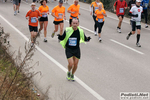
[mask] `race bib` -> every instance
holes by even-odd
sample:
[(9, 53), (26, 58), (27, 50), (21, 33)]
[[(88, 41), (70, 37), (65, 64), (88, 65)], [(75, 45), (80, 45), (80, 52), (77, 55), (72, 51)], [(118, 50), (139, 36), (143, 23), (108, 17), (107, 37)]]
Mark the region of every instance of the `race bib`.
[(47, 13), (46, 13), (41, 16), (43, 17), (47, 17)]
[(101, 23), (103, 22), (103, 19), (98, 19), (98, 22)]
[(72, 17), (72, 19), (77, 19), (77, 17)]
[(77, 38), (69, 38), (69, 46), (76, 46), (77, 44)]
[(36, 17), (31, 17), (31, 23), (36, 23), (37, 22)]
[(61, 13), (58, 14), (58, 15), (61, 20), (63, 18), (63, 14)]
[(140, 26), (141, 24), (141, 22), (136, 22), (136, 26)]
[(119, 13), (124, 13), (124, 8), (120, 8), (119, 11)]
[(145, 3), (144, 6), (146, 9), (148, 7), (148, 3)]
[(99, 7), (95, 7), (95, 12), (98, 8)]

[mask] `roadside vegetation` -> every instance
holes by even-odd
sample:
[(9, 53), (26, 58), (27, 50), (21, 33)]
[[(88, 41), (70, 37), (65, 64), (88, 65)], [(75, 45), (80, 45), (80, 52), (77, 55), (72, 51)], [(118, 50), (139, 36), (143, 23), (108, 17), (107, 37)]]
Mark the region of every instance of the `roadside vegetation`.
[[(31, 78), (37, 74), (39, 74), (39, 71), (38, 73), (30, 72), (30, 69), (34, 66), (30, 66), (30, 64), (32, 61), (32, 56), (34, 55), (35, 47), (31, 48), (30, 47), (28, 44), (29, 43), (26, 43), (25, 48), (25, 57), (23, 57), (21, 52), (19, 49), (16, 55), (16, 52), (12, 52), (12, 54), (9, 50), (9, 43), (11, 42), (7, 41), (9, 34), (4, 32), (1, 26), (0, 29), (0, 100), (40, 100), (39, 96), (36, 96), (40, 94), (34, 93), (35, 92), (31, 89), (33, 88), (33, 84), (31, 80)], [(36, 65), (35, 63), (34, 67)]]

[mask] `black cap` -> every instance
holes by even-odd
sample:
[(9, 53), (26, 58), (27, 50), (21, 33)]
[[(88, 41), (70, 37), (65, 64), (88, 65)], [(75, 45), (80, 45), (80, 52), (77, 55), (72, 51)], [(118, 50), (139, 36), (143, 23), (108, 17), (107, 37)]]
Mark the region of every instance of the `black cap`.
[(59, 0), (59, 3), (63, 3), (63, 0)]

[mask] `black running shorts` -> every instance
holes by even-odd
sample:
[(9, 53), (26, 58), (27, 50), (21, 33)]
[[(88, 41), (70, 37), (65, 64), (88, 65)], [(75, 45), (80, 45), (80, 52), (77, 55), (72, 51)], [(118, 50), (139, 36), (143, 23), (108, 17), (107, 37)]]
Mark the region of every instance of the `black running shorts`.
[(63, 19), (62, 21), (54, 21), (52, 22), (56, 25), (60, 25), (58, 24), (63, 23)]
[(39, 21), (48, 21), (48, 17), (41, 17), (40, 16)]
[(141, 30), (141, 25), (136, 26), (136, 22), (135, 21), (131, 21), (132, 25), (131, 23), (132, 27), (132, 31), (136, 31), (136, 28)]
[(29, 30), (30, 32), (35, 31), (33, 32), (38, 32), (38, 27), (30, 26), (29, 24)]
[(19, 5), (19, 0), (13, 0), (13, 4), (18, 5)]
[(80, 59), (80, 49), (79, 48), (77, 49), (72, 49), (66, 48), (65, 51), (67, 59), (68, 59), (74, 56), (79, 59)]
[(124, 16), (125, 15), (118, 15), (119, 18), (121, 16), (123, 20)]

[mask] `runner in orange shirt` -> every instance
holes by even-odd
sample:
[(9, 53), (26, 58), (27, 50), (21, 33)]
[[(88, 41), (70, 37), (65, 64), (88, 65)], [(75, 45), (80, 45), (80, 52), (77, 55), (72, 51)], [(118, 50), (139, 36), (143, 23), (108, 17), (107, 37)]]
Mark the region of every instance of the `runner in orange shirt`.
[(40, 24), (40, 27), (38, 35), (40, 35), (41, 30), (43, 29), (43, 24), (44, 26), (44, 42), (47, 42), (46, 35), (47, 37), (47, 29), (48, 21), (49, 7), (46, 5), (47, 1), (48, 0), (43, 0), (39, 3), (41, 3), (41, 7), (40, 5), (39, 10), (41, 14), (41, 16), (39, 20)]
[(79, 13), (80, 4), (79, 6), (78, 2), (79, 4), (79, 0), (74, 0), (74, 4), (71, 5), (68, 9), (68, 13), (70, 13), (70, 17), (69, 21), (70, 27), (72, 26), (71, 23), (72, 23), (72, 19), (76, 18), (76, 20), (77, 18), (79, 22), (79, 18), (78, 15), (82, 15)]
[(35, 9), (35, 5), (36, 7), (35, 3), (32, 3), (31, 6), (31, 10), (28, 11), (26, 15), (26, 19), (30, 20), (29, 21), (29, 28), (31, 35), (31, 42), (32, 42), (31, 46), (33, 46), (35, 41), (36, 35), (37, 37), (38, 25), (38, 17), (40, 17), (40, 12), (39, 11)]
[(94, 26), (94, 33), (96, 37), (97, 35), (97, 30), (96, 17), (94, 14), (95, 12), (98, 8), (98, 4), (100, 3), (102, 4), (102, 8), (104, 8), (103, 4), (104, 3), (100, 2), (100, 0), (96, 0), (96, 1), (91, 3), (90, 8), (90, 14), (92, 15), (93, 12), (93, 19), (95, 23)]
[(63, 33), (64, 22), (63, 19), (67, 20), (66, 19), (65, 12), (65, 7), (61, 5), (63, 5), (63, 0), (59, 0), (59, 3), (57, 7), (56, 5), (53, 9), (51, 14), (54, 18), (54, 23), (53, 21), (55, 28), (55, 29), (51, 36), (53, 38), (55, 34), (55, 32), (59, 31), (58, 30), (58, 25), (60, 25), (60, 35), (64, 34)]
[(101, 7), (103, 6), (100, 2), (98, 5), (98, 9), (96, 10), (94, 15), (97, 16), (96, 19), (96, 23), (98, 28), (99, 42), (101, 42), (102, 41), (101, 36), (102, 26), (103, 28), (104, 22), (104, 17), (107, 17), (105, 10)]

